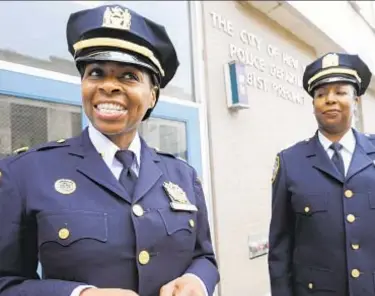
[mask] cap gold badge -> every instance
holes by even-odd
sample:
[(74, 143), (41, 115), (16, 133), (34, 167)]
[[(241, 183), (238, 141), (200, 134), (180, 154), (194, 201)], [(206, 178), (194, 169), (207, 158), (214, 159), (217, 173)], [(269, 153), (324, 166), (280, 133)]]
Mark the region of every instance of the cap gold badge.
[(339, 56), (337, 54), (333, 53), (334, 54), (327, 54), (322, 60), (322, 68), (325, 68), (339, 66)]
[(65, 195), (72, 194), (76, 189), (76, 184), (74, 181), (67, 179), (60, 179), (56, 181), (54, 185), (56, 191), (60, 193)]
[(103, 22), (102, 26), (105, 27), (116, 29), (125, 30), (130, 30), (131, 22), (131, 15), (128, 10), (129, 9), (124, 9), (118, 6), (114, 6), (116, 7), (107, 7), (103, 16)]
[(163, 187), (171, 201), (170, 205), (171, 205), (172, 209), (176, 210), (187, 211), (197, 211), (197, 207), (195, 205), (191, 204), (187, 197), (186, 193), (183, 190), (180, 186), (171, 182), (163, 182)]
[(278, 173), (280, 166), (280, 159), (279, 155), (277, 155), (275, 161), (273, 169), (272, 179), (272, 183), (274, 182), (278, 174)]

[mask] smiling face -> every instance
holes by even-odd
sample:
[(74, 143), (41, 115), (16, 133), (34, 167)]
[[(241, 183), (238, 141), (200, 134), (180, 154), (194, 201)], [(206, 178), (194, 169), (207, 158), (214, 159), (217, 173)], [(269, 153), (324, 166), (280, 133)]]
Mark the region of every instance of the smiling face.
[(319, 126), (319, 129), (326, 134), (331, 135), (342, 135), (346, 133), (346, 131), (350, 129), (352, 121), (354, 110), (359, 99), (353, 86), (349, 84), (338, 83), (334, 83), (321, 86), (314, 91), (314, 96), (313, 103), (315, 116)]
[(133, 66), (113, 62), (89, 63), (85, 69), (82, 79), (82, 88), (83, 108), (88, 118), (95, 128), (108, 137), (118, 137), (123, 135), (132, 139), (147, 110), (154, 107), (156, 100), (155, 90), (150, 76), (146, 70), (142, 70)]

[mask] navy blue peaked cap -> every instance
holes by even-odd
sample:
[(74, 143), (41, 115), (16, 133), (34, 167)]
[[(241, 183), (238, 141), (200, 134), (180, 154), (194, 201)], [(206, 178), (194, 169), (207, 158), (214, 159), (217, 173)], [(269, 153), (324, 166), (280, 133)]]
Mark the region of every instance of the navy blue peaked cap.
[(90, 9), (78, 11), (70, 15), (67, 25), (67, 38), (68, 48), (75, 60), (77, 67), (81, 63), (93, 61), (114, 61), (127, 63), (137, 65), (149, 69), (158, 77), (159, 83), (161, 88), (165, 87), (174, 76), (177, 70), (179, 63), (176, 51), (164, 27), (123, 6), (117, 5), (105, 5)]
[(354, 55), (341, 53), (329, 53), (314, 61), (306, 67), (303, 77), (303, 88), (313, 97), (316, 88), (325, 84), (342, 82), (352, 84), (356, 89), (358, 95), (363, 95), (368, 87), (372, 76), (372, 74), (368, 67), (358, 55)]

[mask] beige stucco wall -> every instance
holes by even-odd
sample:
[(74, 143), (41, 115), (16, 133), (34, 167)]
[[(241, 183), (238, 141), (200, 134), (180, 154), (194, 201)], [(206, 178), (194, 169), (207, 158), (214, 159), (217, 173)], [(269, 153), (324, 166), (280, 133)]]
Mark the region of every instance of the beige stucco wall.
[[(269, 292), (267, 258), (263, 256), (253, 260), (249, 259), (248, 241), (250, 236), (267, 237), (270, 213), (270, 182), (275, 154), (281, 149), (312, 135), (316, 127), (311, 100), (301, 87), (291, 85), (270, 75), (271, 64), (275, 64), (291, 73), (301, 76), (305, 65), (315, 58), (313, 50), (258, 12), (242, 6), (233, 1), (203, 1), (205, 52), (204, 52), (207, 86), (207, 102), (211, 159), (211, 170), (215, 218), (216, 246), (222, 278), (219, 290), (221, 296), (244, 295), (265, 295)], [(264, 72), (252, 66), (247, 66), (247, 71), (263, 78), (268, 85), (268, 92), (249, 86), (247, 90), (251, 108), (236, 112), (228, 111), (225, 93), (223, 65), (232, 60), (229, 53), (234, 47), (243, 49), (264, 60)], [(298, 69), (283, 64), (281, 57), (272, 59), (267, 52), (268, 43), (291, 56), (299, 62)], [(273, 90), (273, 84), (282, 86), (305, 98), (303, 104), (294, 103), (277, 96)], [(241, 41), (240, 32), (244, 29), (261, 39), (259, 50), (255, 41), (252, 46)], [(232, 23), (220, 22), (217, 14)]]

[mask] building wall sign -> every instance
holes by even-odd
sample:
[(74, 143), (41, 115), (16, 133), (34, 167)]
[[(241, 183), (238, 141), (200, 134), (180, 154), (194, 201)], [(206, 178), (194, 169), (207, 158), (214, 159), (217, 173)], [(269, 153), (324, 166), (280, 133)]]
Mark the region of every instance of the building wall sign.
[(229, 62), (224, 65), (225, 84), (227, 101), (228, 107), (233, 110), (240, 109), (245, 109), (249, 108), (249, 103), (246, 84), (246, 79), (245, 66), (241, 63), (233, 61), (235, 62)]
[(304, 105), (307, 94), (302, 91), (302, 76), (305, 66), (304, 64), (290, 54), (282, 50), (275, 45), (268, 43), (260, 37), (252, 33), (246, 29), (236, 29), (231, 21), (219, 14), (211, 11), (210, 13), (212, 26), (223, 33), (240, 41), (241, 47), (237, 41), (228, 44), (229, 63), (239, 62), (245, 66), (245, 82), (248, 87), (257, 89), (267, 93), (271, 93), (280, 98), (295, 104)]

